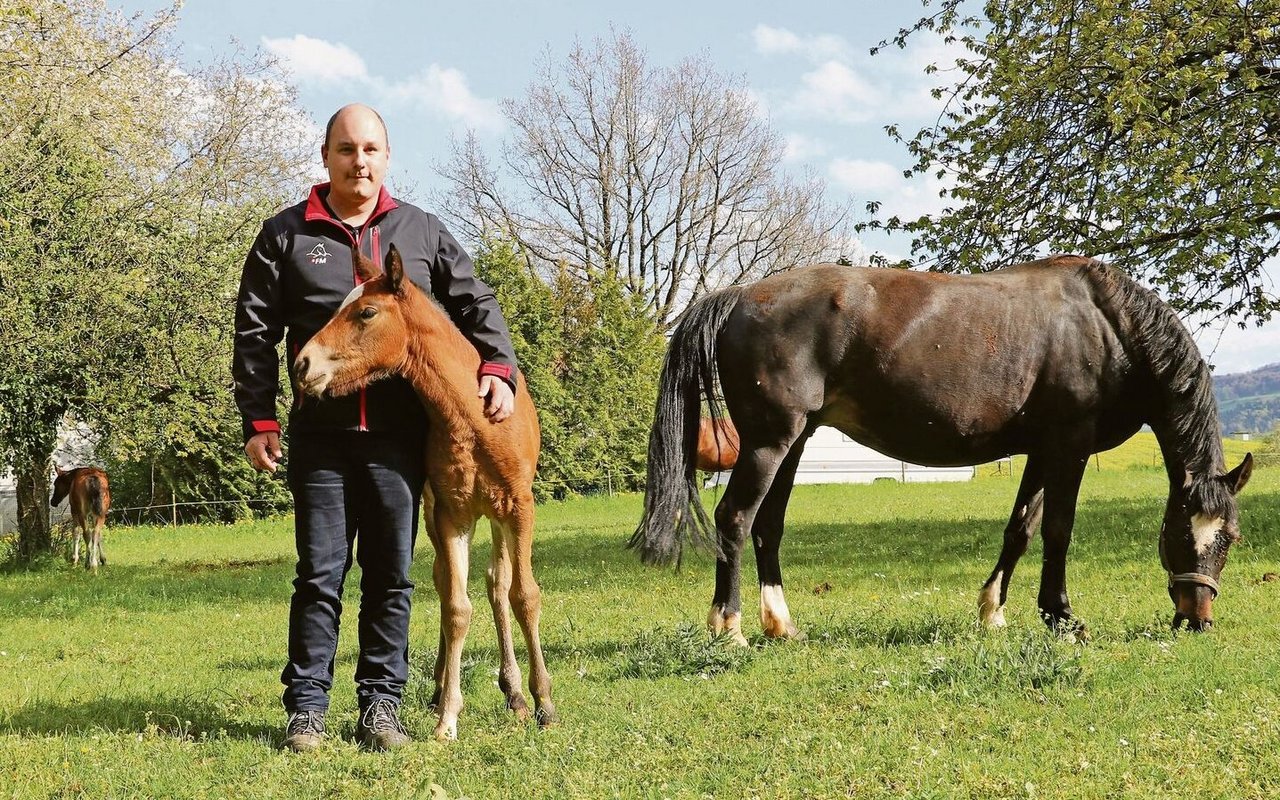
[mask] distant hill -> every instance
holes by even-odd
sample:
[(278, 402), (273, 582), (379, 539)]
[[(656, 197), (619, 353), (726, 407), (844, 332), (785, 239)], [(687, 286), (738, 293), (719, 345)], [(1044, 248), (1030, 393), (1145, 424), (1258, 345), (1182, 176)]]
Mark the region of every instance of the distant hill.
[(1224, 433), (1229, 434), (1234, 432), (1267, 433), (1280, 424), (1280, 362), (1245, 373), (1213, 376), (1213, 382)]

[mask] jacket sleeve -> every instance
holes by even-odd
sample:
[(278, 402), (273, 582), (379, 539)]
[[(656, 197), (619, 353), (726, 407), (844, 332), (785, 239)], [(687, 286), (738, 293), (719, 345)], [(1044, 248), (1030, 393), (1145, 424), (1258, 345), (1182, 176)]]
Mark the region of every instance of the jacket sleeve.
[(257, 433), (281, 430), (276, 417), (276, 400), (278, 391), (279, 357), (277, 348), (284, 331), (280, 268), (281, 252), (279, 238), (268, 221), (263, 226), (247, 256), (241, 278), (236, 307), (233, 358), (234, 397), (242, 418), (243, 435), (246, 441)]
[(461, 331), (476, 348), (483, 360), (479, 375), (491, 374), (502, 378), (514, 389), (516, 385), (516, 360), (509, 329), (492, 289), (476, 276), (473, 263), (464, 249), (438, 219), (432, 214), (430, 218), (439, 237), (432, 273), (432, 292)]

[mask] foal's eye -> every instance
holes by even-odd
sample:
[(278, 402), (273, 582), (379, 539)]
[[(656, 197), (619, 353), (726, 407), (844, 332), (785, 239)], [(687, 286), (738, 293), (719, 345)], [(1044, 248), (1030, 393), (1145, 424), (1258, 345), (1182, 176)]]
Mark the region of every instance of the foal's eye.
[(378, 312), (376, 307), (369, 306), (362, 309), (360, 313), (361, 319), (368, 320), (374, 317)]

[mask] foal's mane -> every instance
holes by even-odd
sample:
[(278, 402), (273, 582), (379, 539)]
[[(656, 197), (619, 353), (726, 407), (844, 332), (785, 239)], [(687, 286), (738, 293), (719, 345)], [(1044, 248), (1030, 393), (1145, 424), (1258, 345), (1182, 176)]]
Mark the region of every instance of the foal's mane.
[(1080, 274), (1092, 285), (1099, 305), (1113, 322), (1130, 358), (1148, 371), (1157, 389), (1162, 418), (1151, 421), (1165, 427), (1168, 441), (1161, 438), (1162, 448), (1171, 448), (1172, 452), (1166, 452), (1166, 462), (1172, 455), (1192, 476), (1192, 492), (1200, 496), (1202, 509), (1219, 510), (1225, 501), (1214, 488), (1219, 482), (1211, 480), (1225, 471), (1217, 404), (1213, 394), (1211, 374), (1193, 339), (1175, 312), (1152, 291), (1140, 285), (1127, 275), (1096, 260), (1089, 260), (1081, 265)]

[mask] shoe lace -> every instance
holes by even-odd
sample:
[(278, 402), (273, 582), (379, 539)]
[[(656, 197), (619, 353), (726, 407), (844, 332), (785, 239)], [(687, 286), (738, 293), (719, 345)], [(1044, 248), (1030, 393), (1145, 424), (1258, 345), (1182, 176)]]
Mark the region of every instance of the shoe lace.
[(390, 700), (381, 699), (375, 701), (365, 710), (362, 721), (363, 726), (372, 733), (394, 732), (404, 734), (406, 730), (398, 719), (397, 708)]
[(321, 734), (325, 733), (324, 713), (317, 711), (299, 711), (290, 715), (286, 734), (290, 736), (305, 734)]

